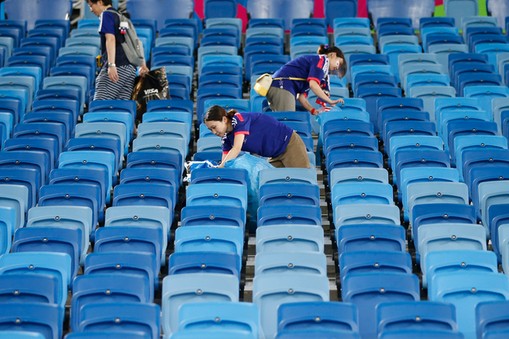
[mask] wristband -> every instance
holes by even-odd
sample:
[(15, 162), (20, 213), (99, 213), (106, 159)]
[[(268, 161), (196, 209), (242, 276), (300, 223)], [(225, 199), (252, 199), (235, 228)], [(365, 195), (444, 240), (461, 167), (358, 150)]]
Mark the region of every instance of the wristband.
[(314, 108), (309, 112), (313, 115), (316, 113), (316, 109)]
[(114, 63), (108, 63), (108, 67), (116, 67), (116, 64)]

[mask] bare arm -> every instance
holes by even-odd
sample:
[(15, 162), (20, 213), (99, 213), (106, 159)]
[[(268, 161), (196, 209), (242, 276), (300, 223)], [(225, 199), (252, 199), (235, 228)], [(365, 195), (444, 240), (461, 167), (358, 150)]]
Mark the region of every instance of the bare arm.
[(234, 143), (232, 148), (227, 154), (223, 154), (221, 164), (217, 167), (224, 167), (224, 164), (229, 160), (235, 159), (239, 154), (241, 152), (243, 143), (244, 143), (245, 135), (243, 134), (236, 134), (234, 138)]
[(338, 103), (344, 103), (344, 100), (341, 98), (334, 100), (329, 97), (321, 88), (319, 84), (315, 81), (311, 80), (310, 82), (309, 80), (309, 85), (312, 92), (316, 94), (321, 100), (331, 105), (332, 106), (336, 105)]
[[(109, 34), (109, 33), (105, 35), (106, 39), (106, 49), (108, 61), (111, 65), (115, 63), (116, 53), (116, 42), (115, 35), (113, 34)], [(109, 66), (108, 69), (108, 74), (111, 81), (116, 82), (119, 80), (119, 79), (116, 66)]]
[(307, 96), (303, 94), (299, 94), (298, 96), (298, 100), (303, 107), (312, 114), (314, 115), (318, 114), (318, 111), (311, 105), (307, 99)]

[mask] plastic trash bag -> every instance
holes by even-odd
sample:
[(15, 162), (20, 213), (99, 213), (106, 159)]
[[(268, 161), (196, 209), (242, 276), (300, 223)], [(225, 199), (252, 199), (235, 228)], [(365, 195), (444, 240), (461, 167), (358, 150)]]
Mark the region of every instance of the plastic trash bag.
[(186, 176), (183, 180), (186, 182), (191, 182), (191, 178), (192, 172), (194, 169), (203, 168), (207, 168), (218, 167), (211, 162), (207, 160), (203, 161), (189, 161), (185, 163), (186, 175)]
[(275, 167), (270, 164), (266, 158), (255, 156), (248, 153), (244, 153), (236, 158), (226, 162), (224, 167), (231, 168), (241, 168), (247, 170), (248, 174), (248, 210), (249, 222), (252, 227), (256, 227), (257, 215), (257, 211), (259, 203), (259, 173), (261, 170)]

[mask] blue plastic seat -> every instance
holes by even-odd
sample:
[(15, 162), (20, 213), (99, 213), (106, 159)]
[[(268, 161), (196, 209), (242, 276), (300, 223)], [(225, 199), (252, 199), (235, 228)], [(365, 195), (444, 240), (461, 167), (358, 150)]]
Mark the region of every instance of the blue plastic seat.
[(83, 206), (59, 206), (59, 208), (55, 208), (54, 206), (36, 206), (29, 209), (27, 217), (26, 227), (57, 227), (75, 229), (73, 228), (80, 229), (82, 234), (81, 255), (81, 264), (88, 251), (90, 244), (89, 240), (91, 233), (93, 218), (93, 213), (91, 208)]
[[(30, 332), (34, 332), (39, 334), (44, 338), (60, 339), (63, 331), (63, 325), (61, 322), (61, 310), (58, 305), (34, 302), (26, 303), (3, 303), (0, 309), (0, 327), (3, 333), (10, 338), (16, 338), (16, 333), (22, 335), (23, 331)], [(39, 338), (37, 335), (28, 338)], [(14, 332), (13, 337), (9, 334)], [(15, 323), (21, 321), (20, 325)]]
[(230, 274), (237, 277), (240, 276), (241, 257), (236, 253), (232, 253), (213, 251), (207, 252), (209, 251), (187, 251), (185, 252), (175, 252), (170, 255), (168, 260), (169, 270), (168, 275), (195, 273), (207, 273)]
[(135, 275), (124, 275), (121, 280), (114, 275), (96, 273), (94, 274), (80, 275), (73, 280), (73, 293), (71, 303), (71, 317), (70, 324), (73, 331), (79, 331), (79, 323), (84, 320), (81, 312), (84, 305), (92, 303), (99, 303), (103, 304), (108, 303), (127, 302), (150, 303), (149, 288), (143, 278)]
[(446, 250), (455, 250), (459, 249), (466, 250), (486, 250), (486, 232), (484, 226), (476, 224), (452, 223), (438, 223), (436, 224), (428, 224), (418, 229), (418, 235), (419, 243), (415, 246), (419, 251), (421, 268), (425, 268), (426, 258), (427, 254), (433, 251)]
[[(113, 168), (114, 172), (116, 173), (122, 165), (124, 159), (123, 155), (123, 151), (121, 147), (121, 140), (116, 136), (111, 135), (100, 137), (86, 136), (71, 138), (67, 143), (66, 147), (66, 151), (84, 151), (93, 152), (97, 151), (102, 152), (112, 153), (114, 157)], [(109, 202), (109, 199), (106, 200)]]
[(476, 316), (475, 320), (477, 325), (477, 330), (476, 332), (478, 337), (491, 338), (497, 338), (499, 334), (501, 339), (502, 336), (507, 334), (506, 327), (505, 327), (509, 318), (507, 312), (507, 300), (502, 301), (494, 301), (480, 302), (476, 307)]
[(255, 276), (270, 275), (282, 275), (293, 274), (314, 275), (327, 276), (326, 267), (327, 267), (325, 255), (323, 253), (311, 252), (290, 252), (286, 253), (282, 252), (270, 252), (264, 251), (255, 255)]
[(290, 335), (295, 331), (307, 329), (338, 331), (352, 332), (357, 334), (358, 328), (358, 317), (356, 308), (353, 304), (341, 302), (323, 302), (318, 301), (314, 302), (306, 302), (284, 303), (278, 309), (278, 335), (284, 332)]
[(384, 335), (393, 333), (401, 330), (440, 331), (444, 331), (457, 332), (456, 316), (454, 307), (449, 304), (437, 302), (411, 301), (405, 302), (392, 302), (379, 305), (377, 309), (378, 334), (384, 338)]
[(456, 309), (456, 314), (459, 331), (465, 334), (465, 336), (475, 336), (476, 332), (475, 310), (477, 305), (482, 302), (486, 301), (507, 300), (508, 296), (509, 281), (505, 275), (498, 273), (485, 273), (481, 274), (459, 273), (444, 273), (442, 274), (437, 274), (434, 279), (430, 281), (429, 290), (429, 299), (433, 301), (438, 301), (450, 303), (454, 305)]
[(290, 183), (279, 183), (265, 184), (260, 186), (259, 195), (260, 198), (259, 205), (277, 205), (281, 204), (304, 205), (310, 205), (319, 206), (319, 186), (312, 184), (294, 183), (288, 182)]
[(353, 275), (361, 273), (371, 272), (386, 273), (384, 272), (407, 273), (412, 273), (412, 262), (410, 254), (408, 252), (398, 251), (381, 251), (348, 251), (341, 254), (339, 258), (340, 279), (342, 280), (349, 275)]
[(375, 336), (377, 332), (377, 320), (376, 307), (383, 303), (393, 301), (416, 301), (420, 300), (420, 291), (418, 278), (415, 274), (389, 272), (391, 273), (360, 273), (345, 276), (342, 286), (342, 299), (347, 302), (351, 302), (357, 306), (359, 313), (359, 331), (362, 336)]
[(385, 224), (400, 225), (400, 210), (396, 205), (380, 204), (349, 204), (336, 206), (333, 212), (334, 216), (333, 222), (336, 228), (339, 228), (349, 224)]
[[(181, 306), (179, 313), (179, 319), (178, 329), (174, 336), (178, 337), (182, 334), (196, 335), (198, 331), (206, 330), (212, 333), (224, 331), (224, 335), (237, 336), (243, 337), (244, 334), (254, 338), (258, 337), (259, 316), (258, 309), (255, 304), (240, 302), (203, 302), (201, 303), (188, 303)], [(219, 322), (214, 320), (218, 318), (222, 320)]]
[(269, 205), (262, 205), (258, 208), (257, 223), (258, 227), (270, 225), (283, 224), (294, 224), (299, 225), (303, 224), (320, 226), (322, 224), (320, 207), (316, 206), (300, 205), (279, 205), (275, 206)]
[(38, 203), (38, 206), (80, 206), (89, 207), (93, 212), (92, 229), (100, 222), (104, 221), (104, 211), (98, 205), (101, 200), (101, 189), (99, 186), (91, 184), (83, 184), (77, 185), (60, 183), (62, 184), (51, 184), (45, 185), (40, 188), (40, 195)]
[(138, 183), (120, 184), (114, 187), (113, 194), (113, 199), (112, 206), (159, 206), (167, 208), (170, 210), (174, 209), (176, 205), (176, 187), (167, 184), (145, 183)]
[(310, 301), (329, 301), (329, 292), (328, 281), (325, 276), (313, 275), (290, 274), (279, 276), (281, 275), (263, 274), (265, 275), (256, 276), (253, 283), (253, 302), (259, 307), (261, 316), (261, 330), (265, 335), (270, 337), (274, 336), (277, 332), (278, 323), (277, 318), (277, 309), (281, 304), (289, 302)]
[[(160, 308), (157, 304), (132, 302), (121, 302), (116, 304), (109, 303), (105, 304), (95, 303), (84, 305), (81, 310), (83, 319), (79, 324), (79, 331), (85, 332), (99, 330), (104, 330), (110, 332), (137, 331), (144, 333), (152, 337), (156, 337), (160, 336)], [(121, 319), (120, 323), (116, 320)]]
[(370, 223), (372, 224), (358, 224), (344, 225), (335, 229), (335, 235), (337, 243), (339, 255), (346, 252), (355, 251), (385, 250), (390, 251), (406, 251), (405, 230), (401, 225), (393, 225)]
[[(14, 252), (2, 256), (0, 260), (2, 265), (0, 269), (0, 274), (26, 274), (30, 275), (40, 273), (46, 275), (50, 275), (56, 278), (59, 284), (56, 302), (56, 306), (62, 311), (65, 306), (68, 295), (68, 289), (71, 283), (72, 265), (70, 256), (66, 253), (38, 252)], [(59, 319), (63, 319), (63, 313), (59, 315)]]
[(80, 228), (46, 227), (26, 227), (17, 229), (14, 235), (11, 251), (14, 252), (45, 252), (66, 253), (71, 259), (71, 278), (75, 277), (79, 271), (80, 259), (82, 253), (83, 239), (85, 236)]
[(439, 250), (428, 253), (426, 258), (425, 265), (423, 268), (423, 287), (427, 287), (428, 283), (433, 280), (436, 275), (451, 273), (468, 273), (474, 275), (489, 273), (498, 273), (498, 269), (497, 256), (491, 251), (461, 250), (446, 250)]
[(270, 225), (270, 227), (258, 227), (256, 230), (256, 253), (268, 252), (271, 253), (302, 251), (303, 252), (312, 252), (323, 253), (324, 244), (323, 237), (323, 228), (312, 225), (298, 225), (298, 228), (294, 225), (283, 225)]
[(150, 296), (149, 300), (153, 300), (154, 290), (159, 287), (159, 282), (156, 278), (159, 273), (159, 267), (157, 267), (158, 258), (156, 256), (143, 252), (136, 253), (124, 252), (95, 252), (89, 254), (86, 258), (84, 266), (84, 274), (90, 274), (103, 273), (116, 275), (120, 280), (123, 274), (140, 276), (144, 279), (145, 285), (149, 290)]
[(162, 315), (161, 326), (166, 337), (177, 331), (180, 320), (178, 316), (181, 305), (188, 303), (219, 302), (239, 302), (239, 282), (238, 278), (230, 274), (208, 273), (191, 273), (187, 274), (167, 275), (163, 280), (162, 298), (161, 303)]

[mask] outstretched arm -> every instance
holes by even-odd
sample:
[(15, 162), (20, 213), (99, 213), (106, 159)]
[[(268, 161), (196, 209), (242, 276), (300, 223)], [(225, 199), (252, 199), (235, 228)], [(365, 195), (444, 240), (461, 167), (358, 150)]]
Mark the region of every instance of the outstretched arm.
[(228, 161), (236, 158), (240, 153), (242, 149), (242, 146), (244, 142), (245, 136), (244, 134), (236, 134), (234, 138), (234, 142), (233, 146), (227, 154), (223, 154), (222, 160), (220, 165), (218, 167), (222, 168), (225, 164)]
[(344, 100), (341, 98), (333, 100), (325, 93), (317, 82), (313, 80), (310, 80), (309, 83), (310, 88), (312, 92), (316, 94), (318, 98), (332, 106), (336, 105), (338, 103), (344, 104)]

